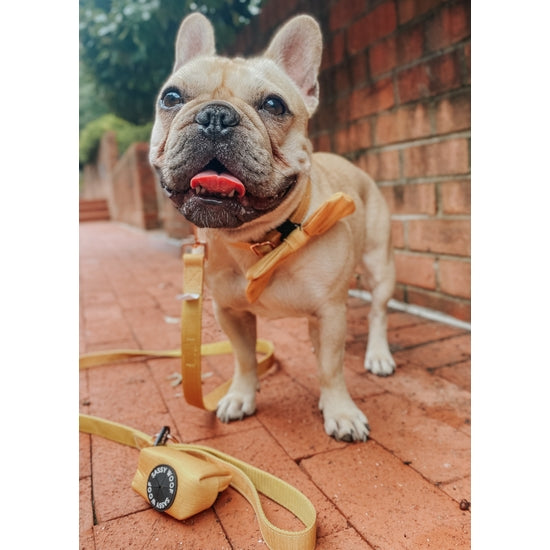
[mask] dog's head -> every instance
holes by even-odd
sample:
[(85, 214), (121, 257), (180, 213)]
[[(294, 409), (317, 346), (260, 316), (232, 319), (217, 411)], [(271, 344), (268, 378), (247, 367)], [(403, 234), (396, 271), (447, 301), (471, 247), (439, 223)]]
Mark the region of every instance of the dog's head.
[(173, 73), (162, 88), (157, 101), (155, 122), (151, 138), (150, 161), (158, 173), (163, 188), (183, 215), (196, 226), (229, 229), (238, 228), (276, 209), (307, 179), (310, 167), (311, 146), (307, 136), (307, 121), (318, 105), (318, 69), (321, 61), (322, 41), (319, 26), (311, 17), (303, 15), (292, 19), (278, 31), (263, 56), (247, 60), (239, 58), (232, 59), (216, 56), (213, 29), (209, 21), (201, 14), (193, 14), (184, 19), (179, 30), (176, 43), (176, 58)]

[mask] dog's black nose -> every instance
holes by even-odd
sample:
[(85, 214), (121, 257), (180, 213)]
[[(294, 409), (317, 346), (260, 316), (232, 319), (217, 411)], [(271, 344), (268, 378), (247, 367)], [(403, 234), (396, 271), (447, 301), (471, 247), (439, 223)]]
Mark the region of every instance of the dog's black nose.
[(240, 117), (236, 110), (231, 105), (224, 103), (210, 103), (200, 110), (195, 117), (195, 122), (202, 126), (204, 132), (209, 136), (222, 135), (228, 133), (229, 129), (238, 125), (240, 121)]

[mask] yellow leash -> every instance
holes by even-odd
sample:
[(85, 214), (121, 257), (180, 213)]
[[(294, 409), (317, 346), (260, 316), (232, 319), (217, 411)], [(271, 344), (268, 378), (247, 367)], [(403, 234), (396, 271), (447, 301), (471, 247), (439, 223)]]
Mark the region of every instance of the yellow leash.
[[(202, 392), (201, 363), (201, 356), (231, 353), (232, 349), (228, 341), (218, 342), (205, 345), (201, 345), (203, 282), (205, 254), (205, 245), (198, 243), (193, 246), (192, 252), (183, 255), (184, 277), (182, 302), (181, 349), (160, 351), (138, 350), (116, 350), (85, 354), (80, 357), (80, 369), (135, 357), (181, 357), (182, 380), (185, 400), (196, 407), (211, 411), (216, 410), (218, 402), (227, 392), (231, 383), (230, 379), (204, 397)], [(246, 273), (248, 284), (246, 294), (249, 301), (254, 302), (266, 287), (279, 264), (306, 244), (314, 236), (326, 232), (339, 220), (355, 211), (355, 204), (349, 196), (341, 192), (335, 194), (324, 203), (302, 224), (295, 224), (295, 229), (289, 233), (283, 241), (252, 266)], [(265, 355), (258, 363), (258, 375), (264, 374), (273, 364), (273, 343), (263, 340), (257, 340), (257, 352)], [(253, 249), (255, 244), (248, 243), (246, 247)], [(309, 194), (304, 204), (309, 204)]]
[[(185, 519), (211, 506), (220, 492), (230, 484), (247, 499), (255, 511), (262, 535), (268, 547), (274, 550), (313, 550), (316, 543), (316, 511), (309, 499), (296, 489), (279, 478), (209, 447), (168, 442), (156, 447), (151, 436), (127, 426), (96, 417), (80, 414), (80, 431), (100, 436), (141, 450), (138, 468), (131, 487), (154, 506), (164, 506), (168, 508), (156, 508), (178, 519)], [(204, 247), (196, 244), (191, 253), (184, 254), (184, 285), (182, 299), (182, 315), (181, 350), (152, 351), (124, 349), (84, 354), (80, 358), (80, 370), (135, 357), (182, 357), (182, 371), (184, 396), (189, 403), (212, 412), (231, 384), (231, 379), (203, 397), (201, 374), (201, 356), (232, 353), (231, 344), (227, 341), (205, 344), (201, 343)], [(293, 513), (304, 525), (304, 530), (290, 531), (279, 528), (268, 520), (262, 507), (258, 491)], [(158, 502), (151, 498), (151, 479), (155, 472), (166, 469), (174, 475), (167, 480), (179, 478), (180, 484), (173, 503)], [(265, 356), (258, 362), (258, 375), (263, 374), (272, 366), (274, 349), (271, 342), (258, 339), (256, 350)], [(213, 465), (217, 465), (217, 470), (212, 470)]]
[[(204, 245), (196, 244), (191, 253), (183, 254), (184, 272), (184, 281), (182, 302), (181, 349), (160, 351), (123, 349), (88, 353), (80, 356), (79, 367), (83, 369), (138, 357), (159, 357), (174, 358), (181, 357), (182, 380), (184, 395), (187, 402), (197, 407), (210, 411), (215, 411), (219, 401), (227, 392), (231, 384), (231, 379), (204, 396), (202, 390), (201, 367), (201, 356), (228, 354), (233, 351), (229, 340), (205, 344), (201, 343), (204, 256)], [(274, 347), (271, 341), (259, 339), (256, 344), (256, 351), (264, 356), (259, 360), (257, 369), (259, 376), (267, 372), (274, 362)]]
[[(198, 445), (173, 443), (169, 440), (158, 445), (145, 433), (127, 426), (92, 416), (80, 414), (79, 428), (81, 432), (97, 435), (141, 450), (137, 470), (131, 487), (148, 501), (154, 507), (180, 520), (185, 519), (211, 506), (220, 492), (230, 485), (247, 499), (255, 511), (263, 538), (271, 550), (313, 550), (316, 543), (316, 511), (309, 499), (299, 491), (279, 478), (213, 448)], [(282, 530), (267, 519), (259, 497), (259, 492), (293, 513), (305, 525), (301, 531)], [(166, 486), (160, 503), (157, 495), (153, 498), (152, 475), (165, 469), (172, 475), (168, 479), (175, 487), (170, 495), (170, 487)]]
[[(131, 486), (156, 508), (179, 519), (184, 519), (211, 506), (220, 492), (230, 484), (248, 500), (255, 510), (263, 537), (269, 548), (280, 550), (309, 550), (315, 547), (316, 513), (312, 504), (304, 495), (280, 479), (214, 449), (195, 445), (177, 444), (166, 441), (154, 443), (150, 436), (132, 428), (99, 418), (80, 414), (80, 431), (101, 436), (141, 450), (137, 473)], [(80, 357), (80, 369), (87, 368), (134, 357), (181, 357), (183, 391), (187, 403), (214, 412), (219, 401), (229, 390), (231, 379), (204, 396), (202, 391), (201, 358), (206, 355), (232, 353), (232, 347), (228, 341), (203, 345), (201, 341), (205, 246), (199, 243), (194, 245), (191, 253), (183, 254), (184, 278), (182, 303), (181, 349), (158, 351), (124, 349), (85, 354)], [(258, 244), (269, 245), (263, 256), (246, 274), (248, 280), (247, 299), (253, 303), (268, 284), (273, 273), (281, 262), (307, 243), (309, 239), (330, 229), (337, 221), (353, 212), (355, 208), (352, 198), (342, 193), (336, 193), (304, 222), (292, 222), (292, 230), (276, 245), (270, 242), (246, 244), (255, 253)], [(275, 526), (266, 517), (258, 495), (258, 491), (285, 507), (301, 520), (305, 528), (299, 532), (286, 531)], [(265, 373), (273, 364), (273, 343), (258, 339), (256, 351), (264, 356), (258, 363), (258, 375)], [(309, 201), (309, 188), (300, 210), (306, 211)]]

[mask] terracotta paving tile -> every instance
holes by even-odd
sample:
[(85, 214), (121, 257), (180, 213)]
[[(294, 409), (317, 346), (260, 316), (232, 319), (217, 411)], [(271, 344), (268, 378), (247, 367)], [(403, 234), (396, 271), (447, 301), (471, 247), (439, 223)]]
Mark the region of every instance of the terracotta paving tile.
[(470, 432), (470, 392), (461, 388), (449, 381), (420, 367), (405, 366), (399, 370), (399, 375), (378, 379), (378, 385), (386, 391), (403, 396), (420, 407), (425, 415), (444, 421), (456, 428)]
[(120, 340), (109, 340), (98, 342), (85, 341), (81, 342), (80, 353), (96, 352), (117, 349), (139, 349), (139, 346), (135, 338), (134, 339), (130, 333), (127, 337)]
[(132, 333), (129, 327), (119, 319), (106, 319), (102, 320), (86, 321), (84, 333), (87, 342), (90, 346), (94, 346), (95, 344), (112, 343), (123, 340), (132, 340)]
[(440, 489), (446, 493), (459, 503), (464, 500), (471, 502), (471, 479), (469, 476), (464, 478), (450, 482), (446, 483), (442, 483), (439, 485)]
[(104, 417), (125, 424), (130, 424), (144, 432), (154, 434), (164, 425), (169, 425), (171, 421), (165, 404), (162, 399), (148, 367), (143, 361), (133, 361), (122, 364), (88, 369), (89, 381), (89, 414)]
[[(91, 476), (91, 463), (90, 459), (91, 455), (91, 442), (90, 440), (91, 436), (87, 434), (81, 433), (79, 435), (79, 456), (82, 458), (79, 462), (79, 477), (80, 479)], [(82, 407), (83, 412), (86, 410)]]
[(439, 368), (435, 371), (437, 375), (453, 383), (471, 393), (471, 361), (468, 360), (460, 363), (456, 363), (450, 366), (442, 367)]
[(402, 351), (395, 351), (394, 356), (399, 365), (405, 363), (418, 365), (424, 367), (437, 367), (444, 366), (464, 361), (466, 359), (470, 359), (470, 334), (456, 334), (458, 335), (439, 341), (431, 341), (423, 345)]
[(92, 504), (92, 497), (91, 476), (80, 479), (79, 486), (80, 511), (79, 518), (79, 532), (83, 535), (89, 536), (93, 528), (94, 522)]
[(470, 513), (460, 511), (459, 504), (373, 441), (366, 444), (351, 446), (341, 450), (320, 454), (303, 461), (302, 465), (310, 475), (312, 479), (327, 496), (345, 515), (351, 524), (373, 547), (391, 550), (400, 548), (415, 549), (470, 548)]
[(80, 531), (79, 536), (79, 550), (95, 550), (96, 549), (93, 529), (89, 529), (85, 531)]
[[(347, 524), (345, 517), (331, 505), (329, 501), (302, 470), (264, 429), (260, 428), (247, 433), (247, 438), (234, 434), (203, 442), (228, 454), (235, 456), (280, 478), (294, 486), (306, 495), (312, 502), (318, 514), (318, 536), (323, 536), (346, 528)], [(239, 494), (222, 495), (214, 505), (230, 540), (237, 548), (246, 547), (247, 541), (254, 540), (261, 536), (259, 530), (252, 533), (242, 533), (243, 522), (252, 524), (256, 527), (257, 523), (249, 505)], [(266, 514), (271, 521), (280, 528), (294, 530), (303, 528), (302, 524), (287, 511), (265, 498), (263, 502)], [(229, 505), (228, 499), (231, 499), (233, 514), (236, 508), (246, 507), (249, 520), (236, 521), (236, 530), (230, 530), (223, 518), (226, 513), (223, 508)]]
[(285, 450), (292, 458), (297, 459), (336, 448), (341, 448), (344, 444), (326, 436), (323, 426), (323, 419), (318, 407), (318, 394), (314, 395), (295, 383), (286, 376), (276, 374), (264, 386), (260, 393), (262, 401), (260, 402), (261, 408), (258, 412), (258, 419), (275, 439), (283, 446)]
[[(348, 331), (350, 334), (362, 336), (366, 338), (368, 331), (368, 316), (370, 309), (370, 305), (359, 299), (351, 296), (348, 301)], [(407, 313), (388, 310), (388, 329), (391, 331), (399, 329), (403, 330), (408, 327), (414, 327), (428, 323), (429, 321)]]
[(88, 323), (113, 321), (119, 324), (123, 323), (124, 319), (122, 309), (119, 304), (115, 302), (115, 303), (87, 305), (84, 314), (84, 320)]
[(406, 313), (393, 311), (390, 309), (388, 313), (388, 330), (392, 331), (396, 329), (401, 329), (414, 326), (426, 324), (430, 322), (426, 319)]
[(462, 478), (470, 474), (470, 437), (445, 423), (426, 416), (423, 410), (402, 397), (387, 393), (373, 397), (368, 400), (369, 408), (369, 420), (377, 429), (372, 428), (371, 437), (404, 462), (409, 463), (411, 467), (435, 484)]
[(130, 548), (141, 548), (153, 550), (189, 550), (205, 548), (210, 548), (222, 550), (231, 550), (231, 547), (213, 510), (207, 510), (185, 521), (177, 521), (169, 516), (161, 514), (151, 509), (94, 526), (95, 549), (116, 550), (126, 550)]
[(131, 328), (133, 334), (138, 342), (141, 349), (166, 349), (179, 348), (180, 344), (180, 333), (178, 328), (174, 328), (174, 325), (167, 322), (165, 313), (157, 306), (146, 308), (134, 308), (125, 310), (124, 315), (125, 320)]
[(81, 282), (81, 288), (84, 288), (81, 292), (81, 301), (85, 307), (92, 305), (112, 304), (116, 303), (117, 297), (115, 293), (111, 291), (105, 290), (105, 286), (102, 286), (103, 290), (85, 290), (89, 285), (85, 282)]
[(138, 450), (92, 435), (92, 483), (94, 512), (97, 523), (101, 524), (117, 518), (129, 515), (142, 510), (147, 510), (149, 506), (144, 499), (130, 487), (137, 468)]
[[(156, 386), (159, 390), (172, 420), (169, 423), (172, 432), (177, 435), (179, 440), (186, 443), (196, 442), (205, 438), (213, 438), (224, 435), (249, 431), (260, 426), (257, 416), (249, 417), (242, 421), (225, 424), (219, 421), (213, 413), (189, 405), (183, 397), (181, 385), (173, 387), (169, 378), (172, 374), (180, 372), (180, 359), (156, 359), (147, 361), (150, 366), (150, 370)], [(203, 386), (204, 394), (226, 380), (218, 376), (212, 376), (207, 378)], [(209, 373), (213, 371), (206, 365), (203, 369), (203, 373)], [(156, 427), (160, 428), (161, 424)]]
[(333, 550), (337, 549), (354, 550), (369, 550), (375, 548), (370, 545), (352, 528), (349, 528), (318, 539), (316, 547), (316, 550)]
[[(219, 449), (273, 473), (294, 485), (310, 498), (318, 512), (317, 549), (441, 549), (470, 547), (470, 512), (459, 509), (460, 500), (470, 501), (470, 336), (467, 332), (401, 312), (389, 312), (389, 340), (399, 367), (393, 377), (381, 378), (366, 372), (362, 366), (367, 341), (369, 305), (357, 298), (350, 298), (344, 374), (352, 396), (369, 419), (372, 438), (365, 444), (338, 443), (325, 434), (318, 406), (319, 389), (316, 365), (305, 319), (259, 320), (258, 335), (275, 343), (276, 367), (262, 378), (255, 416), (224, 425), (213, 414), (188, 405), (182, 395), (182, 386), (172, 386), (170, 375), (180, 371), (180, 359), (141, 358), (80, 371), (80, 411), (118, 421), (154, 435), (165, 424), (184, 442), (198, 442)], [(180, 249), (156, 232), (146, 232), (107, 222), (81, 224), (80, 325), (80, 352), (122, 348), (179, 349), (181, 304), (176, 298), (182, 282)], [(130, 487), (138, 462), (138, 451), (95, 436), (79, 435), (80, 519), (80, 550), (147, 549), (265, 549), (251, 506), (231, 487), (220, 495), (213, 507), (183, 522), (156, 512)], [(232, 376), (233, 358), (229, 355), (205, 358), (202, 367), (204, 392)], [(212, 314), (212, 303), (207, 293), (204, 301), (202, 342), (225, 340)], [(300, 522), (288, 512), (262, 496), (268, 516), (285, 528), (297, 528)]]
[(120, 305), (123, 310), (137, 308), (143, 308), (154, 307), (157, 302), (149, 293), (145, 292), (128, 292), (126, 293), (118, 293), (117, 298)]
[(432, 321), (412, 326), (401, 327), (391, 330), (389, 337), (393, 351), (397, 351), (401, 349), (406, 349), (420, 344), (424, 344), (428, 342), (439, 341), (445, 338), (459, 334), (464, 333), (464, 330)]

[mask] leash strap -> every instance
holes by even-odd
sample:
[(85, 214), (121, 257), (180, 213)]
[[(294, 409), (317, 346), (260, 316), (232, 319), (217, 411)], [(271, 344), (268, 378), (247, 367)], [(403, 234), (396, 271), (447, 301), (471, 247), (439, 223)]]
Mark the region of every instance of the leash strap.
[[(201, 351), (202, 303), (204, 287), (204, 276), (205, 245), (197, 242), (190, 253), (185, 253), (183, 257), (184, 269), (184, 282), (182, 300), (181, 353), (182, 361), (182, 377), (185, 400), (192, 405), (210, 411), (215, 411), (220, 400), (227, 392), (231, 384), (231, 379), (216, 388), (208, 394), (203, 397), (201, 373)], [(256, 352), (265, 353), (265, 357), (259, 361), (257, 368), (259, 376), (265, 373), (273, 364), (273, 345), (269, 341), (257, 340)], [(227, 349), (229, 353), (232, 349), (229, 342), (223, 342), (224, 346), (219, 346), (218, 350)]]
[[(214, 449), (201, 446), (167, 442), (166, 446), (183, 452), (196, 455), (229, 469), (231, 473), (231, 485), (247, 499), (255, 511), (262, 535), (268, 547), (274, 550), (313, 550), (316, 542), (316, 511), (310, 501), (299, 491), (279, 478)], [(85, 354), (80, 357), (80, 369), (87, 368), (134, 357), (181, 357), (183, 386), (185, 399), (192, 405), (211, 411), (215, 410), (219, 401), (228, 390), (232, 380), (226, 382), (205, 396), (202, 392), (201, 359), (202, 355), (214, 355), (232, 352), (231, 344), (227, 341), (203, 345), (201, 341), (204, 258), (205, 246), (197, 243), (190, 253), (184, 254), (184, 281), (182, 303), (181, 349), (159, 351), (122, 349)], [(80, 432), (98, 435), (125, 445), (141, 449), (154, 445), (152, 438), (143, 432), (124, 425), (96, 417), (80, 414)], [(287, 531), (276, 526), (268, 520), (263, 509), (258, 491), (293, 513), (306, 527), (300, 531)], [(265, 356), (258, 362), (258, 375), (265, 373), (273, 364), (273, 343), (259, 339), (255, 350)], [(196, 494), (196, 498), (200, 500), (202, 495)]]
[(183, 258), (184, 266), (184, 274), (182, 302), (181, 347), (181, 356), (182, 380), (185, 398), (191, 405), (211, 411), (215, 410), (218, 401), (210, 402), (209, 397), (204, 399), (202, 393), (201, 364), (201, 340), (202, 318), (203, 282), (204, 245), (195, 244), (191, 253), (186, 253)]
[[(161, 357), (174, 358), (181, 357), (182, 381), (185, 400), (190, 404), (209, 411), (215, 411), (219, 401), (227, 392), (233, 379), (230, 379), (206, 395), (202, 393), (201, 360), (202, 356), (228, 354), (233, 351), (229, 341), (202, 344), (201, 339), (204, 259), (204, 244), (195, 244), (191, 252), (183, 254), (184, 272), (184, 280), (182, 300), (181, 349), (156, 351), (123, 349), (89, 353), (80, 356), (79, 367), (83, 369), (137, 357)], [(259, 376), (267, 372), (274, 362), (274, 347), (272, 342), (260, 339), (256, 342), (256, 351), (264, 356), (259, 360), (257, 368)]]
[[(316, 512), (310, 500), (298, 490), (282, 480), (253, 466), (212, 448), (198, 445), (174, 443), (167, 441), (167, 447), (201, 457), (231, 471), (230, 485), (245, 497), (252, 506), (257, 516), (261, 533), (269, 548), (275, 550), (312, 550), (316, 543)], [(97, 435), (122, 444), (140, 449), (154, 445), (153, 438), (145, 433), (127, 426), (89, 415), (81, 414), (79, 418), (79, 428), (81, 432)], [(304, 529), (297, 531), (290, 531), (279, 528), (268, 520), (263, 509), (258, 492), (263, 494), (291, 512), (304, 524)], [(198, 500), (201, 495), (196, 495)]]

